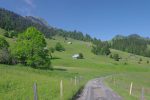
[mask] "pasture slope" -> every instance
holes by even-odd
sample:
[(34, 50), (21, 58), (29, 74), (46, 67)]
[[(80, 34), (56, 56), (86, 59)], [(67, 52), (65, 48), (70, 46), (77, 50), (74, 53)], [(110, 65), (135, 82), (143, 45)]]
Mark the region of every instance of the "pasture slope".
[[(126, 100), (136, 100), (140, 98), (141, 92), (141, 88), (144, 87), (145, 91), (144, 97), (145, 95), (146, 100), (150, 100), (150, 82), (149, 78), (150, 72), (150, 64), (146, 64), (147, 60), (150, 61), (150, 58), (148, 58), (127, 53), (116, 50), (111, 50), (112, 53), (118, 53), (122, 58), (119, 62), (115, 61), (107, 56), (98, 56), (91, 53), (91, 48), (92, 44), (87, 42), (80, 41), (71, 39), (65, 40), (61, 37), (56, 36), (51, 39), (47, 39), (48, 47), (54, 47), (57, 42), (59, 42), (67, 49), (63, 52), (58, 52), (56, 51), (52, 54), (53, 58), (51, 61), (54, 70), (35, 69), (27, 67), (20, 65), (0, 65), (0, 100), (32, 100), (34, 95), (33, 92), (33, 85), (36, 81), (38, 90), (38, 96), (39, 100), (60, 100), (60, 81), (63, 80), (63, 99), (66, 100), (72, 99), (75, 94), (88, 80), (101, 77), (111, 76), (105, 79), (105, 84), (110, 87)], [(80, 59), (78, 60), (72, 59), (72, 55), (78, 53), (83, 53), (85, 59)], [(14, 46), (15, 39), (6, 38), (10, 44), (10, 48)], [(129, 96), (129, 87), (131, 82), (133, 82), (133, 94)], [(74, 80), (75, 77), (82, 79), (75, 85)], [(143, 61), (139, 64), (138, 62), (141, 57)], [(72, 44), (67, 44), (68, 40), (72, 42)], [(115, 84), (114, 82), (115, 79)]]

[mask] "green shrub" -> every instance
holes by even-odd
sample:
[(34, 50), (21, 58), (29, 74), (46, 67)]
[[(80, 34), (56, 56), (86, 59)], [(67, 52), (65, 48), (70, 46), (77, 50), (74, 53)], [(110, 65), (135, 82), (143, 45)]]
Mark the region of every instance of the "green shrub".
[(113, 58), (112, 54), (111, 53), (109, 57), (112, 58)]
[(9, 33), (7, 32), (6, 31), (3, 35), (6, 37), (9, 37)]
[(141, 64), (140, 60), (139, 62), (138, 60), (138, 64)]
[(125, 62), (124, 61), (124, 65), (127, 65), (129, 63)]
[(12, 30), (12, 31), (5, 32), (4, 35), (5, 37), (12, 38), (15, 36), (17, 36), (17, 33), (16, 32)]
[(0, 49), (0, 63), (3, 64), (10, 64), (11, 60), (10, 62), (10, 54), (8, 50), (9, 49), (4, 48), (2, 49)]
[(0, 49), (6, 48), (7, 50), (9, 46), (9, 43), (5, 40), (6, 39), (0, 36)]
[(51, 58), (53, 58), (52, 55), (52, 53), (56, 52), (55, 51), (55, 50), (52, 46), (49, 50)]
[(61, 51), (59, 52), (64, 51), (65, 51), (65, 48), (58, 42), (57, 44), (56, 42), (55, 49), (57, 51)]
[(142, 59), (142, 58), (140, 58), (139, 60), (141, 63)]
[(79, 59), (83, 59), (84, 57), (82, 53), (79, 53)]
[(10, 58), (10, 54), (8, 50), (9, 45), (7, 41), (4, 39), (6, 38), (0, 37), (0, 63), (3, 64), (9, 64), (11, 62)]
[(118, 54), (114, 54), (113, 57), (113, 58), (115, 61), (119, 61), (119, 55)]

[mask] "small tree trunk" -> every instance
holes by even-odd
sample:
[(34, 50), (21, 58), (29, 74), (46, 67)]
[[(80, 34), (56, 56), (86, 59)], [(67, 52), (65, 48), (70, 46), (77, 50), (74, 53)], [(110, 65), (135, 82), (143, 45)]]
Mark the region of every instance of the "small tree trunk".
[(51, 60), (53, 58), (51, 52), (50, 54)]

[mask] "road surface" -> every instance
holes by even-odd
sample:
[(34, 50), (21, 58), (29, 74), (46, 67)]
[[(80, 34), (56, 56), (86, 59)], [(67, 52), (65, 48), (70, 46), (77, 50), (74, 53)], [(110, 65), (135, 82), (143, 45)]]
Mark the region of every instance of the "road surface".
[(81, 94), (79, 94), (79, 97), (75, 100), (123, 100), (121, 96), (120, 96), (111, 89), (109, 87), (105, 86), (103, 82), (103, 78), (98, 78), (96, 79), (90, 80), (86, 85)]

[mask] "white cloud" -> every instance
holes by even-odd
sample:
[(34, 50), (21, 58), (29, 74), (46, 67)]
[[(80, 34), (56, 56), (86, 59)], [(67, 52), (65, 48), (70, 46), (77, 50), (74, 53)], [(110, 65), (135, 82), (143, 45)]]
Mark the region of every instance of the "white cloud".
[(23, 1), (31, 7), (34, 8), (35, 7), (34, 0), (25, 0)]
[(36, 6), (34, 0), (21, 0), (26, 4), (24, 5), (17, 5), (20, 6), (15, 8), (19, 11), (17, 12), (19, 12), (23, 15), (29, 16), (30, 15), (34, 15), (34, 13), (33, 13), (36, 8)]
[(28, 8), (22, 7), (19, 9), (18, 10), (21, 14), (26, 16), (33, 15), (32, 10)]

